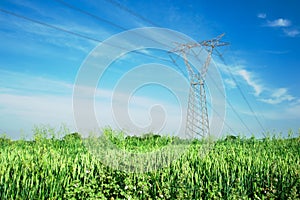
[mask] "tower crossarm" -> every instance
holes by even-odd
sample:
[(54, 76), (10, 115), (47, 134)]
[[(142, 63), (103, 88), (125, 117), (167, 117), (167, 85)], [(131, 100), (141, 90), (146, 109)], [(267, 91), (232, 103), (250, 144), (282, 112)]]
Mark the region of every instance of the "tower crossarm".
[(189, 50), (191, 49), (202, 45), (199, 43), (187, 43), (185, 44), (177, 44), (179, 45), (175, 48), (177, 49), (175, 49), (170, 52), (176, 52), (181, 54), (182, 56), (187, 69), (190, 78), (191, 80), (193, 76), (194, 78), (198, 73), (194, 71), (188, 60), (187, 56), (187, 52), (191, 51)]
[(208, 53), (208, 55), (206, 60), (201, 70), (201, 77), (203, 81), (205, 80), (205, 76), (206, 76), (211, 59), (212, 54), (215, 48), (217, 47), (226, 46), (230, 44), (227, 42), (222, 42), (221, 39), (225, 34), (224, 33), (211, 40), (206, 40), (199, 43), (201, 46), (205, 48)]

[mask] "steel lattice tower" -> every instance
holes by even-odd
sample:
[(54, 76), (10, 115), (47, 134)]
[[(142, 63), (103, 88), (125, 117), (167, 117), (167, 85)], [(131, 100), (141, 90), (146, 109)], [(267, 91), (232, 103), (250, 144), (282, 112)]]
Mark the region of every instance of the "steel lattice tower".
[[(205, 87), (205, 79), (211, 59), (212, 54), (216, 47), (228, 45), (228, 43), (222, 42), (219, 40), (225, 35), (223, 34), (216, 38), (197, 43), (189, 44), (179, 44), (177, 48), (171, 52), (177, 52), (181, 53), (185, 63), (188, 72), (190, 84), (187, 113), (186, 126), (186, 130), (185, 132), (186, 136), (194, 138), (194, 137), (199, 136), (205, 138), (210, 136), (209, 121), (208, 116), (206, 96)], [(204, 64), (203, 65), (200, 73), (198, 70), (194, 70), (190, 64), (187, 58), (187, 54), (191, 49), (196, 47), (200, 47), (205, 48), (208, 54)]]

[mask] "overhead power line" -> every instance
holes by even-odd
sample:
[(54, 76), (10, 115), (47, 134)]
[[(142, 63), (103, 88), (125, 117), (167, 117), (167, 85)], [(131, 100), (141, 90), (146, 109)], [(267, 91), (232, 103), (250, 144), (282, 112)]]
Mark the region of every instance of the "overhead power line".
[(62, 28), (37, 20), (27, 17), (23, 15), (18, 14), (14, 12), (0, 8), (0, 11), (7, 14), (20, 18), (24, 19), (25, 20), (48, 27), (60, 31), (73, 35), (89, 40), (96, 42), (104, 42), (102, 41), (88, 36), (78, 33)]
[[(76, 11), (78, 11), (95, 19), (99, 21), (105, 22), (118, 28), (122, 30), (127, 30), (127, 29), (108, 20), (102, 18), (98, 16), (84, 10), (68, 3), (62, 0), (54, 0), (56, 1), (67, 7)], [(107, 1), (115, 6), (116, 6), (137, 17), (144, 21), (156, 26), (160, 26), (156, 24), (155, 24), (149, 20), (148, 20), (142, 16), (127, 8), (121, 4), (115, 1), (111, 0), (107, 0)], [(157, 59), (162, 61), (174, 63), (174, 60), (170, 57), (172, 61), (160, 57), (149, 55), (151, 54), (144, 54), (141, 52), (135, 52), (139, 54), (140, 54)], [(185, 74), (181, 68), (177, 65), (175, 65), (178, 70), (188, 79), (187, 75)], [(143, 35), (138, 35), (140, 36), (155, 42), (161, 44), (161, 42), (151, 39), (153, 38), (146, 37)], [(166, 45), (166, 46), (171, 48), (172, 47), (166, 44), (164, 44), (162, 45)]]
[[(161, 26), (157, 24), (148, 19), (133, 11), (125, 6), (114, 0), (105, 0), (108, 2), (116, 6), (134, 16), (152, 25), (160, 27)], [(217, 87), (219, 91), (224, 97), (235, 114), (250, 133), (251, 133), (251, 131), (249, 127), (246, 124), (233, 106), (227, 98), (223, 93), (224, 92), (220, 91), (219, 87)], [(171, 60), (172, 60), (174, 65), (178, 68), (185, 77), (188, 78), (187, 76), (183, 71), (177, 64), (174, 59), (170, 56)], [(210, 107), (220, 116), (211, 105)], [(232, 130), (233, 130), (226, 122), (225, 124)], [(210, 77), (213, 81), (216, 86), (216, 84), (214, 80), (212, 77)], [(197, 55), (194, 56), (198, 59)], [(225, 123), (225, 120), (224, 121)]]
[[(84, 14), (89, 16), (101, 22), (104, 22), (118, 28), (123, 31), (129, 30), (128, 29), (120, 25), (118, 25), (113, 22), (86, 11), (82, 9), (71, 4), (67, 3), (63, 0), (54, 0), (69, 8)], [(142, 20), (145, 21), (145, 20), (152, 25), (159, 27), (159, 25), (157, 25), (138, 14), (133, 11), (132, 11), (121, 4), (115, 1), (113, 1), (107, 0), (115, 6), (123, 8), (123, 10), (124, 10), (130, 14), (136, 16)], [(171, 50), (172, 46), (169, 45), (161, 42), (154, 39), (138, 33), (133, 33), (140, 37), (141, 37), (154, 42), (170, 48)], [(176, 35), (177, 37), (183, 39), (187, 39), (177, 35)]]
[[(18, 14), (14, 12), (0, 8), (0, 12), (2, 12), (16, 17), (25, 20), (29, 21), (33, 23), (37, 24), (53, 29), (70, 34), (84, 39), (96, 42), (104, 42), (101, 40), (78, 33), (62, 28), (54, 25), (30, 18), (23, 15)], [(170, 60), (155, 56), (138, 51), (131, 51), (134, 53), (149, 57), (160, 60), (166, 62), (171, 62)], [(126, 48), (108, 43), (105, 44), (118, 48), (122, 49), (127, 50)]]
[(233, 75), (230, 69), (229, 68), (229, 72), (231, 77), (235, 83), (242, 96), (242, 97), (247, 104), (254, 117), (259, 125), (263, 131), (263, 135), (265, 136), (265, 134), (264, 134), (266, 131), (262, 124), (258, 118), (255, 112), (250, 104), (241, 88), (237, 81)]
[[(53, 25), (37, 20), (15, 13), (11, 11), (0, 8), (0, 11), (4, 13), (12, 15), (16, 17), (21, 18), (28, 21), (50, 28), (70, 34), (79, 37), (89, 40), (97, 42), (104, 42), (101, 40), (78, 33), (69, 30)], [(127, 29), (110, 21), (102, 18), (96, 15), (90, 13), (80, 8), (74, 6), (61, 0), (55, 0), (70, 8), (92, 17), (98, 20), (109, 24), (122, 30), (126, 30)], [(158, 26), (158, 25), (154, 23), (140, 15), (127, 8), (121, 4), (113, 0), (105, 0), (120, 8), (128, 12), (146, 22), (153, 25)], [(174, 64), (174, 62), (170, 61), (170, 60), (155, 56), (141, 52), (137, 51), (133, 52), (139, 54), (146, 56), (161, 60), (161, 61), (170, 62)], [(177, 66), (175, 65), (181, 72), (185, 77), (186, 75), (178, 65)], [(125, 48), (119, 46), (111, 45), (118, 48), (125, 49)], [(232, 131), (233, 129), (224, 121), (225, 125), (229, 127)], [(214, 112), (218, 114), (215, 109), (211, 108), (215, 111)], [(235, 110), (231, 104), (230, 104), (233, 109), (234, 110)], [(252, 110), (254, 113), (253, 109)]]
[[(230, 75), (230, 76), (234, 82), (240, 93), (242, 97), (246, 103), (248, 107), (258, 124), (263, 131), (263, 134), (265, 138), (265, 133), (266, 131), (262, 124), (258, 118), (254, 110), (249, 102), (246, 97), (242, 89), (234, 76), (229, 67), (226, 67), (226, 69)], [(225, 65), (226, 66), (227, 66), (226, 62), (222, 56), (220, 56), (221, 59)]]
[[(160, 26), (154, 23), (150, 20), (131, 10), (125, 6), (114, 0), (107, 0), (105, 1), (109, 2), (123, 10), (144, 21), (152, 25), (158, 26), (158, 27)], [(262, 124), (258, 118), (255, 112), (247, 99), (244, 94), (241, 88), (236, 80), (228, 67), (227, 68), (228, 71), (229, 69), (229, 72), (234, 81), (237, 86), (237, 87), (243, 98), (247, 104), (247, 105), (255, 118), (257, 122), (264, 132), (266, 132), (266, 131)], [(237, 114), (237, 113), (231, 104), (229, 102), (230, 107), (233, 108), (234, 112)], [(224, 60), (222, 56), (220, 56), (220, 57), (226, 66), (227, 66)], [(240, 116), (238, 115), (237, 115), (239, 119), (242, 121)], [(247, 126), (244, 121), (243, 124)], [(249, 128), (246, 129), (251, 132)], [(219, 54), (219, 53), (217, 50), (216, 52)]]
[[(158, 24), (150, 20), (136, 12), (130, 9), (124, 5), (115, 0), (104, 0), (110, 3), (114, 6), (120, 9), (137, 18), (140, 19), (140, 20), (145, 22), (152, 26), (157, 27), (163, 27)], [(187, 38), (184, 38), (178, 35), (175, 35), (180, 39), (186, 40), (185, 39)]]
[[(80, 12), (87, 15), (92, 17), (103, 22), (105, 22), (114, 26), (122, 30), (125, 30), (125, 28), (114, 23), (108, 20), (106, 20), (96, 15), (90, 13), (82, 9), (68, 3), (62, 0), (54, 0), (72, 9)], [(115, 6), (138, 18), (143, 21), (148, 23), (154, 26), (160, 27), (159, 25), (146, 18), (130, 9), (125, 6), (114, 0), (105, 0)], [(239, 119), (249, 132), (251, 133), (251, 131), (244, 121), (242, 119), (236, 110), (231, 103), (230, 103), (227, 98), (227, 101), (230, 106)], [(174, 59), (169, 55), (172, 61), (172, 62), (181, 73), (188, 79), (187, 74), (184, 73), (182, 69), (178, 66)], [(221, 92), (219, 88), (218, 89), (225, 98), (227, 97)], [(233, 130), (230, 126), (225, 123), (231, 130)], [(164, 61), (168, 61), (166, 60), (164, 59)], [(218, 114), (215, 110), (214, 111)]]
[(104, 0), (119, 8), (125, 11), (138, 18), (145, 22), (146, 22), (151, 25), (153, 26), (160, 27), (159, 25), (146, 18), (130, 9), (125, 6), (114, 0)]
[(226, 125), (228, 129), (229, 128), (233, 133), (237, 135), (236, 131), (234, 131), (234, 129), (225, 121), (221, 115), (221, 113), (220, 115), (218, 111), (216, 111), (216, 110), (209, 102), (208, 100), (207, 104), (213, 111), (214, 112), (216, 113), (219, 119), (223, 120), (223, 121), (225, 125), (225, 127)]
[(113, 26), (122, 30), (127, 30), (127, 29), (123, 27), (108, 20), (98, 16), (98, 15), (93, 14), (82, 9), (66, 2), (62, 0), (53, 0), (56, 1), (62, 4), (67, 7), (77, 11), (94, 18), (100, 21), (104, 22)]
[[(120, 29), (121, 30), (129, 30), (124, 27), (116, 24), (106, 19), (102, 18), (97, 15), (95, 15), (80, 8), (68, 3), (63, 0), (54, 0), (71, 9), (79, 12), (89, 16), (99, 21), (104, 22)], [(167, 62), (173, 62), (169, 60), (161, 58), (162, 57), (153, 56), (149, 54), (145, 54), (137, 51), (135, 53), (143, 55), (150, 57)], [(140, 34), (136, 33), (133, 33), (135, 34), (146, 39), (150, 40), (154, 42), (171, 48), (171, 46), (166, 44), (164, 44), (158, 41)], [(127, 49), (120, 46), (118, 47), (121, 49)], [(120, 6), (122, 5), (117, 2), (113, 3), (114, 4), (119, 4)], [(129, 11), (131, 10), (127, 9), (129, 13)], [(114, 45), (112, 45), (116, 47), (118, 46)], [(136, 14), (137, 16), (139, 15), (137, 14)]]

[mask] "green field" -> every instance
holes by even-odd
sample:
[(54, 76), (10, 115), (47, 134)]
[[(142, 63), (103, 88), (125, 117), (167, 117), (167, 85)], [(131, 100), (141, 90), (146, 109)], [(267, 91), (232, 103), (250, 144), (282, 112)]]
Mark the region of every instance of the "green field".
[[(142, 173), (131, 173), (117, 170), (106, 166), (94, 155), (89, 152), (83, 142), (76, 134), (57, 139), (53, 136), (47, 137), (47, 130), (36, 130), (35, 139), (31, 141), (19, 140), (14, 142), (2, 137), (0, 143), (0, 199), (288, 199), (292, 200), (300, 199), (300, 137), (291, 137), (284, 139), (277, 137), (260, 140), (253, 138), (239, 138), (221, 139), (215, 142), (210, 150), (203, 154), (201, 148), (206, 142), (193, 140), (188, 150), (179, 159), (175, 160), (169, 165), (155, 171)], [(130, 137), (124, 138), (121, 133), (115, 133), (107, 128), (104, 135), (118, 147), (130, 152), (144, 152), (155, 151), (166, 145), (186, 145), (187, 141), (172, 137), (158, 137), (150, 134), (145, 138)]]

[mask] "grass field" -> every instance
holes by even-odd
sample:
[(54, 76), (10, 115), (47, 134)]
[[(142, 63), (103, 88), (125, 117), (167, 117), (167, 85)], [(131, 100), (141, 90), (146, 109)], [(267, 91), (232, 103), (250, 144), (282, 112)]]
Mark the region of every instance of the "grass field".
[[(292, 200), (300, 199), (300, 137), (280, 138), (267, 138), (263, 140), (252, 138), (235, 138), (219, 140), (213, 146), (204, 156), (200, 151), (203, 141), (193, 141), (186, 152), (178, 159), (173, 161), (170, 165), (152, 172), (140, 173), (128, 173), (107, 167), (101, 161), (87, 150), (82, 140), (76, 134), (67, 136), (61, 139), (47, 138), (47, 130), (36, 130), (35, 139), (31, 141), (20, 140), (16, 141), (11, 141), (5, 138), (0, 139), (0, 199), (288, 199)], [(104, 135), (118, 147), (130, 152), (143, 152), (154, 151), (168, 144), (184, 144), (186, 141), (170, 137), (159, 137), (151, 135), (143, 139), (135, 137), (121, 138), (122, 134), (116, 134), (108, 128)]]

